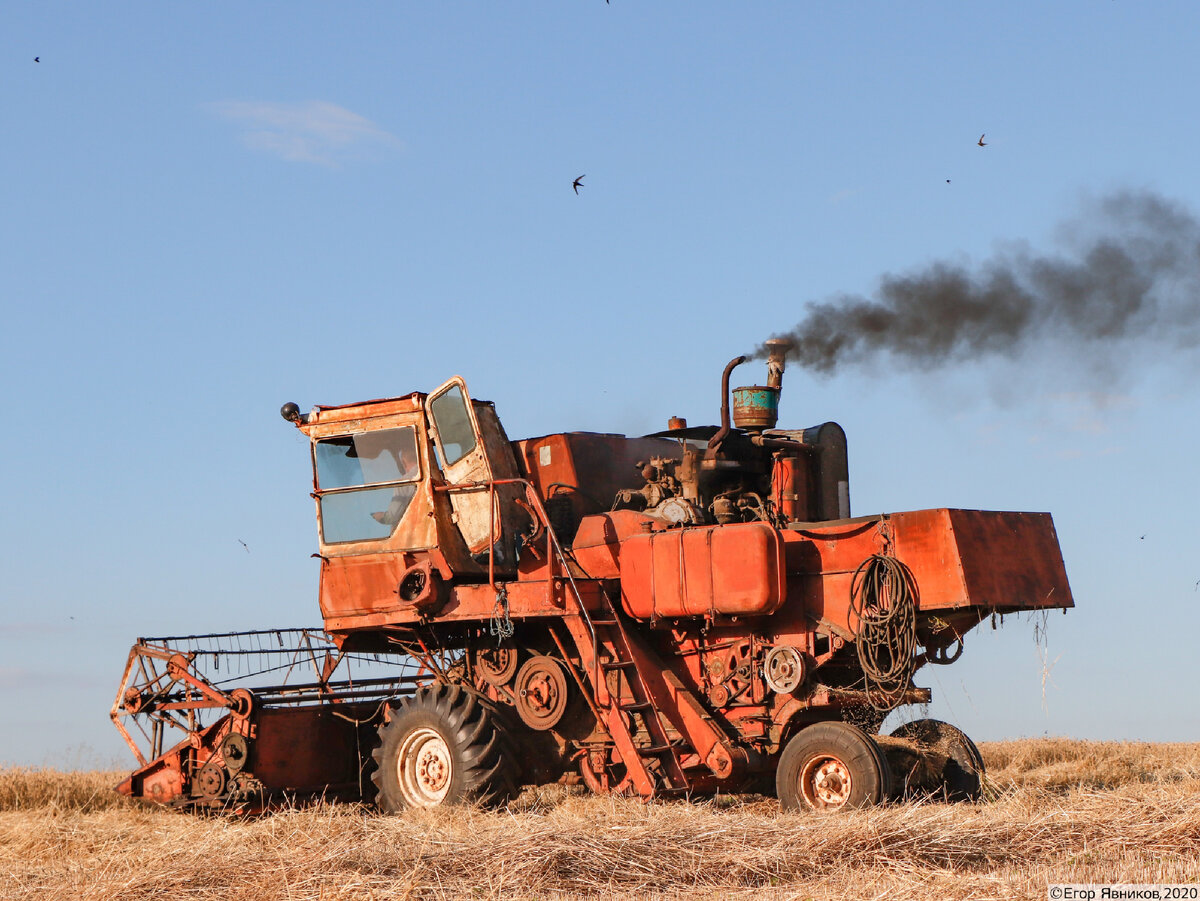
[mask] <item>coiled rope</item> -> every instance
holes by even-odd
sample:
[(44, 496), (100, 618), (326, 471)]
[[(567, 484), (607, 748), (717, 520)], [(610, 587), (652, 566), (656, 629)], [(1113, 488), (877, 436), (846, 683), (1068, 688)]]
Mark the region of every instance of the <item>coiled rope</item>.
[(850, 626), (856, 637), (856, 648), (870, 703), (877, 710), (886, 711), (897, 707), (909, 687), (915, 666), (916, 630), (915, 622), (916, 586), (911, 570), (895, 557), (877, 554), (863, 561), (853, 574), (850, 593)]

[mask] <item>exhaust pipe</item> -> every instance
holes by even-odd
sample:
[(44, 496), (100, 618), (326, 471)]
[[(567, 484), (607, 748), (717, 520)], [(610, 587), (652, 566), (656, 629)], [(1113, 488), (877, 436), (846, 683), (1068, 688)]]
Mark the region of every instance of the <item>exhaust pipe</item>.
[(735, 358), (728, 363), (723, 372), (721, 388), (721, 428), (708, 442), (709, 457), (714, 454), (731, 430), (729, 391), (730, 376), (734, 368), (746, 361), (748, 357), (744, 355)]
[(768, 373), (767, 386), (781, 390), (783, 373), (785, 368), (787, 355), (795, 343), (787, 339), (774, 338), (767, 341), (763, 344), (768, 350)]

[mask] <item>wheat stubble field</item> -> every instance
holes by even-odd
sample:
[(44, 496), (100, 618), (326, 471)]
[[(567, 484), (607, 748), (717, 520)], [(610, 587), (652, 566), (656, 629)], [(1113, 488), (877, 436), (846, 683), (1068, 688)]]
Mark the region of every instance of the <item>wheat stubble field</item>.
[(0, 897), (7, 899), (267, 899), (608, 898), (1045, 898), (1049, 882), (1200, 882), (1200, 744), (1105, 743), (1044, 739), (981, 744), (990, 772), (989, 800), (976, 805), (911, 803), (823, 816), (780, 813), (776, 801), (755, 797), (650, 804), (584, 795), (558, 787), (529, 790), (507, 809), (496, 812), (457, 809), (387, 817), (358, 806), (318, 806), (244, 820), (195, 817), (129, 804), (109, 791), (118, 774), (16, 769), (0, 770)]

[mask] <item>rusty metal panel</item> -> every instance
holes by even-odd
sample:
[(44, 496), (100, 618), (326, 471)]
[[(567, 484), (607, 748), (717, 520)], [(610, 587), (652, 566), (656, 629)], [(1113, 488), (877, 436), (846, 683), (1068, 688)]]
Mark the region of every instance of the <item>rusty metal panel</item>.
[(764, 434), (797, 440), (817, 452), (803, 463), (808, 483), (807, 512), (801, 515), (816, 520), (831, 520), (846, 519), (851, 517), (847, 447), (847, 440), (844, 430), (836, 422), (827, 422), (821, 425), (800, 430), (772, 430)]
[(390, 612), (402, 609), (397, 589), (401, 577), (408, 567), (405, 556), (398, 553), (378, 553), (352, 556), (331, 557), (322, 562), (320, 604), (322, 616), (327, 620), (353, 615)]
[(360, 764), (356, 725), (352, 722), (335, 715), (333, 706), (325, 707), (263, 709), (256, 717), (256, 739), (253, 744), (252, 773), (271, 791), (287, 790), (301, 792), (320, 791), (326, 787), (357, 783)]
[(160, 757), (144, 765), (132, 773), (116, 787), (116, 791), (128, 797), (142, 798), (164, 805), (173, 803), (182, 797), (184, 792), (183, 757), (191, 747), (191, 740), (185, 739)]
[(654, 522), (651, 518), (635, 511), (622, 510), (600, 515), (584, 517), (576, 534), (573, 546), (573, 557), (591, 578), (618, 578), (621, 574), (621, 549), (625, 540), (644, 531), (646, 525)]
[[(578, 608), (570, 595), (570, 584), (564, 579), (537, 581), (523, 581), (503, 583), (504, 595), (499, 607), (497, 590), (485, 584), (452, 587), (448, 592), (448, 599), (433, 618), (438, 622), (488, 621), (494, 615), (500, 615), (504, 602), (508, 607), (508, 614), (513, 620), (542, 617), (557, 617), (577, 613)], [(422, 618), (419, 611), (408, 608), (397, 612), (367, 614), (327, 619), (325, 625), (330, 631), (341, 634), (393, 625), (402, 625), (420, 622)], [(595, 580), (575, 578), (575, 584), (584, 607), (589, 610), (602, 609), (601, 584)]]
[(1074, 607), (1073, 599), (1054, 525), (1050, 513), (1013, 513), (949, 510), (948, 515), (971, 605), (999, 609), (1023, 610)]
[(791, 589), (815, 618), (840, 623), (846, 620), (851, 577), (856, 568), (872, 554), (892, 553), (912, 571), (918, 591), (918, 609), (930, 611), (972, 607), (1001, 611), (1074, 606), (1053, 524), (1049, 514), (944, 509), (940, 508), (804, 526), (784, 532)]
[[(265, 709), (254, 713), (248, 746), (251, 750), (243, 773), (255, 782), (258, 791), (270, 797), (286, 791), (307, 794), (350, 788), (361, 792), (359, 780), (362, 763), (355, 718), (369, 718), (371, 710), (363, 705), (343, 704), (346, 716), (338, 716), (333, 705), (318, 707), (285, 707)], [(202, 765), (221, 760), (214, 750), (220, 738), (229, 733), (230, 717), (225, 716), (204, 730), (198, 731), (133, 773), (116, 788), (120, 793), (166, 805), (192, 802), (220, 806), (234, 803), (227, 798), (205, 796), (194, 781)]]
[[(970, 586), (963, 571), (961, 555), (950, 520), (950, 511), (945, 508), (900, 513), (888, 516), (881, 527), (881, 535), (886, 545), (890, 536), (893, 553), (912, 571), (917, 587), (917, 609), (948, 609), (971, 605)], [(984, 516), (995, 515), (990, 513), (979, 513)]]
[[(508, 606), (509, 615), (513, 618), (553, 616), (560, 617), (566, 613), (575, 614), (578, 608), (570, 595), (570, 585), (564, 578), (543, 581), (523, 581), (507, 583), (504, 587), (504, 600)], [(486, 585), (457, 586), (444, 609), (438, 613), (438, 620), (489, 620), (497, 611), (497, 590)], [(593, 610), (601, 608), (600, 595), (602, 589), (599, 582), (588, 579), (576, 579), (575, 584), (585, 608)]]
[(720, 614), (727, 615), (765, 615), (775, 612), (786, 598), (784, 549), (778, 531), (764, 522), (649, 532), (629, 537), (621, 547), (621, 584), (623, 605), (629, 614), (640, 619)]
[(318, 406), (309, 416), (308, 420), (298, 424), (299, 429), (313, 439), (359, 431), (386, 428), (411, 421), (411, 414), (422, 411), (424, 394), (414, 394), (400, 398), (389, 398), (340, 406)]

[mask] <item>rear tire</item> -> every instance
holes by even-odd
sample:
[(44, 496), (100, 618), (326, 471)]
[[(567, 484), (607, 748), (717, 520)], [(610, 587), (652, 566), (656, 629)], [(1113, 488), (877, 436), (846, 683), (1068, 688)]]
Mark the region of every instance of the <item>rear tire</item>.
[(468, 803), (499, 807), (515, 794), (514, 763), (499, 718), (490, 704), (475, 691), (456, 685), (434, 684), (421, 687), (414, 696), (404, 699), (378, 731), (380, 742), (372, 754), (377, 764), (372, 779), (378, 790), (376, 805), (386, 813), (398, 813), (406, 809)]
[(890, 734), (894, 737), (910, 741), (946, 757), (941, 773), (942, 793), (948, 802), (977, 801), (982, 797), (985, 766), (981, 755), (974, 743), (963, 731), (948, 723), (932, 719), (920, 719), (901, 725)]
[(780, 758), (776, 776), (777, 792), (783, 811), (804, 810), (822, 812), (869, 806), (880, 803), (890, 795), (890, 772), (881, 752), (873, 739), (860, 729), (847, 723), (831, 721), (808, 726), (796, 734), (787, 744)]

